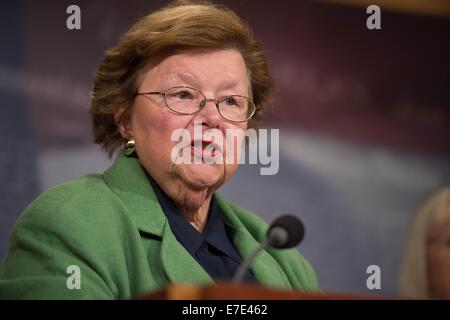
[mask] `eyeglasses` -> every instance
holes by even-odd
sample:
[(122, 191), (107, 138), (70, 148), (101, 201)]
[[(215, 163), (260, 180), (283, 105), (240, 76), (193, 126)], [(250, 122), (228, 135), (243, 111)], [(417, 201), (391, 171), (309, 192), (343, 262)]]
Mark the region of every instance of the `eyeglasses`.
[(207, 102), (214, 102), (221, 117), (230, 122), (239, 123), (248, 121), (255, 113), (257, 108), (249, 98), (239, 95), (230, 95), (222, 97), (218, 100), (212, 99), (207, 99), (205, 95), (199, 90), (195, 88), (187, 86), (175, 86), (163, 92), (147, 92), (137, 93), (134, 95), (163, 95), (167, 107), (175, 113), (182, 115), (192, 115), (200, 112), (205, 106)]

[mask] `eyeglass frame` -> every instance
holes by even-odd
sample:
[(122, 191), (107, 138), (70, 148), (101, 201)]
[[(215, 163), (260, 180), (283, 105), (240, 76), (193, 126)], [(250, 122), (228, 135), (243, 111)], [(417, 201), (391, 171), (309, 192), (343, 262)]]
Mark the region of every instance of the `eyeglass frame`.
[[(256, 106), (252, 100), (248, 97), (240, 95), (227, 95), (222, 97), (218, 99), (213, 99), (207, 98), (203, 92), (196, 88), (188, 86), (175, 86), (163, 91), (137, 92), (134, 94), (135, 96), (142, 95), (161, 95), (164, 97), (164, 101), (167, 108), (168, 108), (173, 112), (179, 115), (195, 115), (199, 113), (205, 107), (207, 102), (214, 102), (215, 105), (221, 118), (229, 122), (234, 123), (243, 123), (249, 121), (253, 117), (256, 112), (256, 110), (261, 108)], [(197, 91), (205, 98), (199, 102), (198, 110), (192, 113), (185, 113), (177, 111), (171, 108), (167, 102), (166, 98), (166, 94), (170, 91), (179, 88), (183, 88), (192, 89)], [(223, 116), (221, 112), (219, 107), (219, 103), (224, 99), (230, 97), (239, 97), (243, 98), (247, 100), (249, 104), (253, 106), (253, 110), (251, 114), (247, 118), (246, 120), (239, 121), (231, 120)]]

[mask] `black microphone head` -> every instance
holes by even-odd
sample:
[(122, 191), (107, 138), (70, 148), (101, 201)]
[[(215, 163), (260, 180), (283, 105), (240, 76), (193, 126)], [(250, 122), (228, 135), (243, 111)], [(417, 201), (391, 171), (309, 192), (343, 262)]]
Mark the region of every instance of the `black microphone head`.
[(304, 226), (302, 222), (294, 215), (286, 214), (276, 219), (270, 226), (267, 232), (267, 237), (269, 238), (271, 246), (277, 248), (281, 249), (295, 247), (303, 240), (305, 232)]

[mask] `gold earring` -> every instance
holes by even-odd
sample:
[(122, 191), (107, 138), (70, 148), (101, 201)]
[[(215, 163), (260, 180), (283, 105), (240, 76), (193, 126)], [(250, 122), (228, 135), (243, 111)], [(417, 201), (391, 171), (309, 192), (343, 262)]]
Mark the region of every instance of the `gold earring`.
[(131, 156), (135, 151), (135, 140), (133, 138), (129, 138), (125, 140), (124, 147), (124, 154), (127, 156)]

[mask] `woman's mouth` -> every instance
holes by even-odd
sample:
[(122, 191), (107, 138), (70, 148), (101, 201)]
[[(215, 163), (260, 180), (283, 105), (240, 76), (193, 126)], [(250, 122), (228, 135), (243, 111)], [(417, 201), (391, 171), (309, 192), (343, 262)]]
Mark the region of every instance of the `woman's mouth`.
[(222, 152), (220, 147), (219, 145), (208, 140), (193, 140), (191, 143), (191, 149), (194, 154), (195, 155), (204, 159), (213, 158), (214, 158)]

